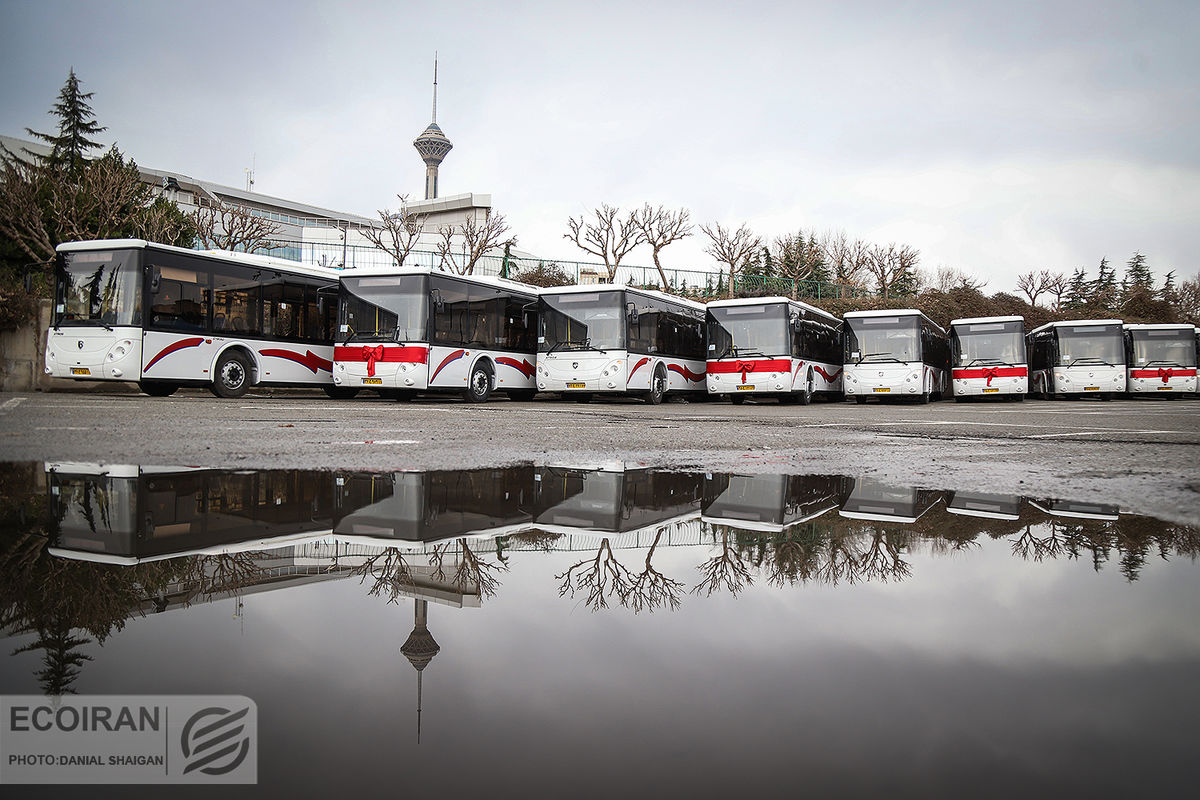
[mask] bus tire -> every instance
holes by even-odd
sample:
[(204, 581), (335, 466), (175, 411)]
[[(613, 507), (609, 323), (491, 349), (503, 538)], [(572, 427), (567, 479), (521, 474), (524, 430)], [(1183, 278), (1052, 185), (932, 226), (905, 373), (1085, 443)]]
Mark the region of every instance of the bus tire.
[(654, 405), (661, 404), (666, 393), (667, 380), (665, 370), (660, 364), (655, 371), (650, 382), (650, 390), (644, 395), (644, 399), (647, 404)]
[(510, 390), (506, 393), (510, 400), (522, 402), (531, 402), (536, 394), (536, 390), (530, 389), (523, 389), (521, 390)]
[(166, 397), (171, 395), (180, 388), (178, 384), (156, 381), (139, 381), (138, 384), (140, 390), (147, 395), (153, 397)]
[(245, 356), (235, 350), (227, 350), (218, 360), (214, 374), (212, 390), (219, 398), (234, 399), (244, 396), (250, 387), (251, 381), (250, 366)]
[(577, 403), (585, 404), (590, 403), (593, 397), (592, 393), (588, 392), (582, 392), (577, 394), (574, 394), (574, 398)]
[(795, 397), (797, 401), (800, 405), (807, 406), (811, 404), (814, 396), (814, 384), (812, 372), (810, 371), (807, 376), (805, 387), (803, 391)]
[(854, 398), (857, 404), (861, 405), (866, 404), (867, 400), (865, 396), (857, 396)]
[(746, 401), (746, 396), (742, 394), (731, 394), (729, 398), (731, 403), (734, 405), (741, 405)]
[(355, 398), (359, 392), (358, 388), (329, 385), (322, 388), (329, 398), (337, 400), (347, 400)]
[(468, 402), (481, 403), (486, 402), (490, 397), (493, 386), (493, 374), (486, 361), (481, 360), (473, 366), (468, 378), (467, 387), (464, 391), (464, 397)]

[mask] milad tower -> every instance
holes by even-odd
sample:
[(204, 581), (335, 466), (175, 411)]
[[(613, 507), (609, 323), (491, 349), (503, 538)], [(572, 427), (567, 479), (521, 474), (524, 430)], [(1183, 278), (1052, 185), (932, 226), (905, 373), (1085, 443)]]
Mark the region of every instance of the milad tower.
[(433, 88), (433, 97), (432, 120), (422, 134), (414, 140), (413, 144), (426, 165), (425, 200), (434, 199), (438, 197), (438, 167), (453, 146), (436, 122), (437, 104), (437, 61), (435, 57), (435, 66)]

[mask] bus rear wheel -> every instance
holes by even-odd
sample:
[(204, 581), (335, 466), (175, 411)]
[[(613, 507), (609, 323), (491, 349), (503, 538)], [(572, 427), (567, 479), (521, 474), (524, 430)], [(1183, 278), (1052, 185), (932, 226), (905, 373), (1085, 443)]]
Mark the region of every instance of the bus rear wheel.
[(157, 381), (140, 381), (138, 384), (140, 390), (144, 393), (152, 397), (166, 397), (171, 395), (178, 390), (179, 386), (178, 384)]
[(809, 372), (804, 389), (800, 394), (796, 396), (797, 401), (802, 405), (806, 406), (811, 404), (814, 396), (814, 383), (812, 374)]
[(483, 361), (473, 367), (469, 376), (467, 389), (463, 392), (465, 399), (469, 402), (482, 403), (488, 400), (492, 391), (492, 372)]
[(250, 367), (245, 357), (236, 351), (229, 351), (222, 355), (217, 364), (212, 389), (218, 397), (233, 399), (239, 398), (245, 395), (250, 385)]

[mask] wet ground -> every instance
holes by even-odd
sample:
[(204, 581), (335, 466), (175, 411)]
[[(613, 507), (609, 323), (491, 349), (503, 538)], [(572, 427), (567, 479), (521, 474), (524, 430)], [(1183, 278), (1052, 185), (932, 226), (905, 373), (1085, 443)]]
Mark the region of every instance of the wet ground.
[(519, 404), (502, 399), (478, 406), (447, 398), (398, 403), (369, 398), (335, 402), (318, 393), (282, 392), (249, 395), (238, 401), (217, 401), (206, 392), (188, 390), (161, 400), (128, 393), (0, 395), (0, 459), (72, 460), (252, 467), (459, 468), (528, 462), (577, 464), (616, 461), (653, 466), (772, 471), (787, 469), (873, 476), (906, 485), (1021, 494), (1044, 492), (1073, 497), (1099, 497), (1133, 511), (1185, 522), (1200, 520), (1200, 401), (1153, 399), (902, 405), (819, 403), (806, 407), (776, 404), (670, 403), (654, 407), (632, 401), (577, 403), (548, 399)]
[[(1181, 794), (1193, 783), (1200, 660), (1199, 528), (1130, 512), (1096, 496), (962, 491), (843, 473), (764, 469), (760, 458), (739, 471), (522, 463), (503, 468), (388, 471), (356, 469), (212, 469), (76, 461), (0, 464), (0, 646), (0, 694), (242, 694), (257, 703), (258, 796), (403, 793), (503, 797), (777, 796), (798, 792), (821, 797), (1163, 796)], [(5, 796), (161, 797), (165, 787), (7, 787)], [(613, 408), (580, 411), (584, 431)]]

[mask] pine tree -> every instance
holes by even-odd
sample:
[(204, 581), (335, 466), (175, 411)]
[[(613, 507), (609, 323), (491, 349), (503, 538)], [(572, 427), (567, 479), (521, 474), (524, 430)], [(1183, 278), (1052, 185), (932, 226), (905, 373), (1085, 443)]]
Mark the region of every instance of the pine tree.
[(1086, 272), (1083, 267), (1079, 267), (1075, 271), (1070, 281), (1062, 304), (1065, 309), (1077, 309), (1086, 305), (1091, 292), (1090, 282), (1086, 279)]
[(1125, 280), (1128, 287), (1139, 286), (1151, 293), (1154, 289), (1154, 277), (1146, 262), (1146, 257), (1138, 251), (1127, 261)]
[(89, 102), (94, 93), (84, 93), (80, 91), (80, 83), (72, 69), (50, 113), (59, 119), (58, 135), (42, 133), (26, 128), (28, 134), (50, 145), (52, 149), (50, 157), (39, 160), (46, 166), (65, 169), (72, 174), (77, 173), (86, 162), (88, 151), (100, 147), (101, 143), (90, 138), (108, 129), (96, 122)]
[(1115, 310), (1120, 300), (1116, 278), (1116, 270), (1110, 266), (1106, 257), (1100, 261), (1097, 278), (1093, 284), (1089, 301), (1095, 306), (1109, 310)]
[(1159, 292), (1159, 297), (1163, 300), (1173, 305), (1176, 300), (1175, 270), (1169, 270), (1164, 279), (1164, 284), (1162, 288)]

